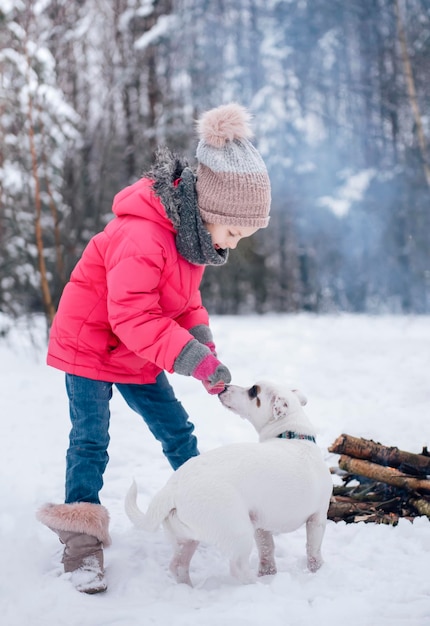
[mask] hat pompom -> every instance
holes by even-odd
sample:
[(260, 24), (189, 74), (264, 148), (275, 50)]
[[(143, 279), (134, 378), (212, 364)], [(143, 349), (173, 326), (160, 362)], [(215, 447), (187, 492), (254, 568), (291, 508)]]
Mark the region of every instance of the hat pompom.
[(239, 140), (252, 137), (252, 131), (250, 125), (251, 116), (245, 107), (235, 103), (220, 106), (204, 113), (197, 123), (197, 130), (200, 139), (209, 145), (218, 148), (223, 148), (228, 141)]

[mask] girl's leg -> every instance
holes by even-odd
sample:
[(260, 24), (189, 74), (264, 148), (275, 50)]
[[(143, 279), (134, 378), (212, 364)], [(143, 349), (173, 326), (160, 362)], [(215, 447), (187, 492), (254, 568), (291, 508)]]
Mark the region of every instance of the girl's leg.
[(197, 438), (192, 434), (195, 426), (188, 420), (188, 415), (180, 403), (176, 398), (173, 390), (163, 371), (157, 378), (156, 383), (143, 385), (129, 384), (115, 384), (130, 407), (142, 417), (157, 440), (161, 442), (163, 451), (172, 467), (176, 469), (191, 457), (199, 454), (197, 447)]
[(109, 402), (112, 396), (112, 383), (97, 381), (77, 376), (66, 374), (66, 386), (69, 399), (70, 417), (72, 424), (69, 439), (69, 448), (67, 452), (66, 479), (66, 503), (84, 502), (99, 504), (99, 492), (103, 485), (103, 474), (109, 459), (107, 450), (109, 442), (109, 423), (110, 417)]

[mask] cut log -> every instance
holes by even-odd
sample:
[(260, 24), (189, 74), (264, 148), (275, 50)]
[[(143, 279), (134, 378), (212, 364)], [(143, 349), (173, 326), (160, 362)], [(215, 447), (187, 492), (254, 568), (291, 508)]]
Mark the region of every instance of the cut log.
[[(345, 434), (341, 434), (328, 450), (333, 453), (342, 454), (359, 459), (367, 460), (394, 468), (398, 468), (402, 471), (416, 474), (422, 477), (430, 474), (430, 456), (423, 454), (416, 454), (400, 450), (396, 447), (388, 447), (370, 440), (355, 437)], [(422, 452), (426, 452), (425, 447)]]
[(374, 513), (375, 509), (370, 503), (362, 502), (356, 502), (350, 499), (343, 499), (337, 497), (330, 502), (328, 513), (328, 519), (335, 520), (345, 519), (346, 516), (367, 513)]
[(430, 519), (430, 502), (424, 499), (410, 499), (410, 504), (412, 504), (416, 510), (420, 513), (420, 515), (426, 516)]
[(331, 500), (327, 516), (328, 519), (335, 522), (344, 521), (347, 523), (355, 523), (360, 522), (371, 523), (381, 523), (393, 525), (397, 525), (400, 515), (394, 512), (387, 512), (378, 507), (377, 503), (355, 502), (352, 500), (343, 499), (340, 501), (336, 498)]
[(347, 523), (368, 522), (396, 525), (400, 517), (411, 521), (418, 516), (426, 516), (430, 521), (430, 454), (424, 446), (420, 455), (400, 450), (396, 447), (388, 447), (373, 441), (341, 434), (328, 450), (340, 455), (337, 468), (330, 468), (331, 473), (341, 477), (343, 485), (333, 485), (333, 492), (328, 513), (328, 519), (338, 522), (343, 521)]
[(389, 497), (391, 502), (392, 498), (398, 497), (398, 490), (394, 487), (378, 481), (372, 482), (366, 479), (369, 484), (365, 486), (361, 484), (352, 487), (348, 486), (333, 486), (333, 496), (336, 501), (348, 501), (374, 503), (381, 503), (381, 500)]
[(398, 470), (391, 467), (386, 467), (364, 460), (353, 458), (346, 455), (342, 455), (339, 460), (339, 467), (344, 470), (352, 474), (364, 476), (368, 478), (411, 491), (424, 491), (430, 493), (430, 480), (417, 478), (403, 473)]

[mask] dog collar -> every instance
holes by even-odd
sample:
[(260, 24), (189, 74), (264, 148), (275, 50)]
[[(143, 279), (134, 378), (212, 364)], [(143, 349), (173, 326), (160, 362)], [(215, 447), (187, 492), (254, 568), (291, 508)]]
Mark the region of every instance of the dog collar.
[(279, 437), (277, 438), (293, 439), (297, 439), (313, 441), (311, 442), (316, 443), (315, 437), (310, 435), (303, 434), (294, 432), (295, 431), (286, 431), (277, 436)]

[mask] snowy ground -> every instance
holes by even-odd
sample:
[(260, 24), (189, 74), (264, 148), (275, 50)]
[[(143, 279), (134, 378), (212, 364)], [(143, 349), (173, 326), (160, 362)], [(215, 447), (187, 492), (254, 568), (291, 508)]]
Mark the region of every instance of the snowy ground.
[[(192, 563), (193, 588), (175, 584), (168, 572), (170, 548), (161, 531), (152, 537), (133, 529), (123, 510), (123, 497), (134, 475), (139, 485), (141, 508), (170, 475), (169, 466), (137, 415), (133, 414), (116, 393), (112, 402), (110, 461), (101, 498), (111, 514), (113, 546), (105, 551), (109, 592), (92, 597), (77, 593), (60, 568), (61, 547), (55, 535), (35, 520), (34, 511), (46, 501), (62, 502), (63, 494), (64, 458), (69, 427), (62, 373), (44, 366), (44, 354), (29, 346), (18, 327), (0, 345), (0, 372), (2, 383), (0, 433), (0, 478), (2, 505), (0, 512), (0, 622), (6, 626), (130, 626), (140, 624), (162, 626), (298, 626), (346, 624), (350, 626), (428, 626), (430, 622), (430, 525), (426, 517), (411, 523), (402, 519), (397, 527), (329, 522), (323, 546), (325, 565), (314, 575), (305, 568), (304, 530), (276, 537), (277, 576), (251, 585), (240, 585), (229, 576), (227, 561), (211, 546), (201, 546)], [(342, 431), (417, 452), (430, 443), (429, 409), (430, 319), (425, 317), (363, 317), (346, 315), (322, 317), (300, 316), (213, 317), (212, 324), (221, 359), (230, 367), (235, 384), (249, 385), (259, 378), (292, 382), (308, 395), (307, 411), (318, 432), (318, 443), (329, 466), (338, 462), (326, 449)], [(209, 396), (195, 380), (173, 376), (174, 387), (195, 424), (202, 451), (232, 442), (257, 439), (252, 427), (224, 409), (214, 397)]]

